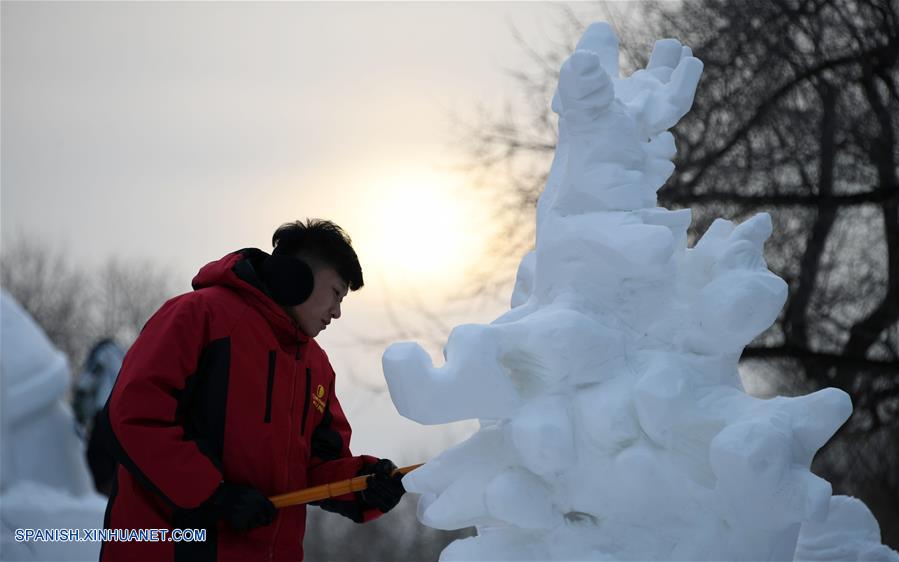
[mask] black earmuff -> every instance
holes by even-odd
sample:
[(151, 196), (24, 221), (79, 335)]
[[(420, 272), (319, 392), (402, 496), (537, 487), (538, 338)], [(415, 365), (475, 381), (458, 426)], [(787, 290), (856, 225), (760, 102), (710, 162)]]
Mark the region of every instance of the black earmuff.
[(311, 294), (314, 286), (313, 272), (307, 262), (295, 257), (275, 254), (266, 258), (262, 265), (262, 276), (272, 298), (275, 302), (282, 306), (293, 306), (301, 304), (307, 300)]

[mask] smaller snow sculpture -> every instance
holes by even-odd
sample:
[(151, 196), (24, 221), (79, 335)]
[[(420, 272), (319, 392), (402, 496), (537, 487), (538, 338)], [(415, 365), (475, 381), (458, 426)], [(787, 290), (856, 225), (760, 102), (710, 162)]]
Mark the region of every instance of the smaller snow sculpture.
[(14, 529), (43, 529), (102, 528), (106, 499), (95, 493), (85, 461), (82, 443), (76, 433), (74, 416), (63, 400), (69, 384), (68, 364), (64, 355), (54, 348), (43, 332), (21, 307), (4, 291), (0, 291), (0, 381), (2, 385), (2, 399), (0, 443), (2, 447), (2, 471), (0, 475), (0, 511), (2, 515), (2, 557), (7, 560), (78, 560), (97, 559), (100, 544), (93, 542), (15, 542)]
[[(383, 355), (383, 367), (392, 399), (401, 414), (427, 425), (477, 417), (482, 427), (469, 440), (446, 451), (403, 479), (408, 490), (422, 494), (418, 516), (424, 524), (446, 530), (476, 525), (479, 535), (449, 545), (440, 560), (791, 560), (803, 522), (826, 522), (832, 486), (808, 471), (813, 455), (852, 413), (847, 394), (830, 388), (802, 397), (759, 400), (744, 393), (736, 366), (743, 347), (772, 323), (785, 302), (788, 286), (766, 268), (762, 246), (773, 230), (769, 215), (762, 213), (738, 225), (719, 218), (692, 249), (686, 246), (690, 210), (671, 211), (656, 206), (656, 193), (674, 170), (675, 140), (668, 130), (688, 111), (703, 67), (687, 48), (671, 38), (657, 42), (647, 67), (626, 78), (619, 78), (617, 39), (608, 24), (593, 24), (563, 65), (552, 107), (560, 116), (557, 152), (537, 210), (537, 248), (522, 260), (510, 310), (489, 325), (464, 325), (453, 329), (445, 348), (446, 365), (436, 368), (418, 344), (392, 344)], [(830, 533), (809, 527), (808, 540)], [(873, 536), (868, 525), (862, 534), (866, 541)]]
[(111, 494), (117, 462), (107, 446), (108, 435), (104, 434), (103, 425), (99, 423), (103, 408), (110, 395), (125, 357), (125, 351), (109, 337), (96, 342), (89, 353), (74, 389), (73, 405), (76, 417), (87, 437), (87, 459), (95, 489), (107, 496)]
[(103, 338), (92, 347), (89, 353), (74, 389), (73, 405), (78, 422), (88, 430), (92, 428), (95, 416), (102, 410), (113, 388), (124, 359), (125, 352), (112, 338)]

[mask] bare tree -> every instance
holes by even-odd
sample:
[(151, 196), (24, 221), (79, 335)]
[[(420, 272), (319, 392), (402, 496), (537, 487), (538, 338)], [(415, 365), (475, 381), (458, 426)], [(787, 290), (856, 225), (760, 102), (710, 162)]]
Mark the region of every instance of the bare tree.
[(66, 354), (73, 369), (77, 372), (91, 346), (101, 338), (112, 338), (127, 348), (134, 340), (145, 322), (170, 293), (172, 285), (169, 272), (145, 260), (110, 258), (96, 271), (75, 266), (63, 252), (52, 250), (47, 243), (21, 234), (6, 244), (0, 258), (0, 283), (29, 313), (57, 347)]
[(87, 276), (72, 265), (63, 253), (51, 251), (47, 245), (20, 234), (5, 247), (0, 259), (0, 285), (17, 300), (45, 332), (53, 344), (66, 354), (72, 366), (79, 364), (91, 343), (92, 334), (83, 328), (90, 325), (90, 309), (89, 302), (90, 288)]
[(96, 332), (99, 337), (111, 337), (123, 345), (128, 346), (136, 339), (144, 324), (172, 293), (171, 275), (168, 271), (149, 261), (135, 259), (129, 260), (113, 257), (106, 261), (95, 280), (94, 308)]
[[(646, 63), (636, 53), (650, 52), (650, 37), (677, 36), (706, 64), (693, 109), (674, 130), (678, 140), (677, 172), (659, 192), (660, 204), (672, 208), (688, 206), (694, 210), (693, 240), (717, 215), (741, 220), (761, 210), (772, 212), (776, 232), (765, 248), (770, 268), (790, 284), (788, 302), (774, 326), (748, 345), (741, 359), (778, 373), (779, 392), (798, 393), (835, 385), (851, 395), (856, 412), (831, 446), (816, 459), (815, 469), (835, 483), (835, 491), (860, 495), (872, 508), (883, 526), (884, 542), (899, 547), (899, 470), (899, 293), (899, 3), (893, 0), (687, 0), (675, 6), (644, 4), (640, 21), (617, 19), (626, 69)], [(532, 244), (534, 203), (542, 190), (555, 142), (555, 121), (548, 108), (560, 63), (584, 26), (569, 12), (562, 12), (564, 41), (551, 53), (532, 53), (537, 71), (518, 75), (526, 102), (511, 105), (502, 117), (469, 128), (472, 166), (487, 186), (500, 187), (503, 209), (497, 216), (510, 230), (495, 252), (502, 264), (478, 287), (482, 290), (498, 285), (495, 271), (514, 272), (515, 263)], [(598, 19), (615, 18), (609, 7), (599, 7)]]

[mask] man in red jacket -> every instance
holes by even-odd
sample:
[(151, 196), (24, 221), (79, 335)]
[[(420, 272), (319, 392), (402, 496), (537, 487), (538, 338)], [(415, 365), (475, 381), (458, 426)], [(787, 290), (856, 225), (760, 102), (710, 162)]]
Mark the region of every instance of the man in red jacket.
[(195, 542), (107, 540), (102, 547), (100, 560), (302, 560), (305, 506), (275, 509), (268, 496), (370, 473), (369, 490), (321, 502), (319, 506), (364, 523), (393, 508), (405, 492), (390, 460), (352, 454), (349, 447), (351, 430), (335, 393), (335, 375), (326, 355), (313, 338), (341, 315), (342, 298), (363, 286), (361, 267), (347, 235), (330, 221), (312, 220), (285, 224), (274, 232), (272, 256), (258, 249), (243, 249), (204, 266), (193, 280), (193, 291), (169, 300), (152, 316), (127, 354), (102, 418), (110, 448), (120, 463), (105, 515), (106, 529), (206, 529), (206, 541)]

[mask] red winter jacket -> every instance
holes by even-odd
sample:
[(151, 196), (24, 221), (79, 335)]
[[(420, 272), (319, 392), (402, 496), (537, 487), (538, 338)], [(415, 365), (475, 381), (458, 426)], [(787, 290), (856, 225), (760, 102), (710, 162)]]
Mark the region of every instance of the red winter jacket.
[[(169, 300), (148, 322), (126, 356), (107, 406), (105, 422), (110, 445), (120, 462), (105, 518), (106, 529), (207, 529), (206, 542), (104, 542), (101, 561), (170, 560), (302, 560), (305, 523), (305, 506), (282, 508), (271, 525), (240, 533), (212, 517), (204, 506), (222, 481), (253, 486), (268, 496), (352, 477), (376, 458), (352, 456), (349, 447), (351, 429), (334, 392), (335, 375), (324, 351), (295, 325), (285, 312), (265, 294), (256, 269), (266, 254), (258, 249), (237, 251), (203, 267), (193, 281), (194, 291)], [(381, 514), (359, 502), (353, 494), (323, 503), (322, 507), (362, 522)]]

